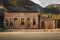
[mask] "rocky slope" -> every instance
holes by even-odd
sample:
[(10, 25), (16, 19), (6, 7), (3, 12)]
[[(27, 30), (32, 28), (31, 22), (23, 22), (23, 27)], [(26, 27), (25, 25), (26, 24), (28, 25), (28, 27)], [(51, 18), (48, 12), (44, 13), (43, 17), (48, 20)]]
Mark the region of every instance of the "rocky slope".
[(45, 7), (43, 12), (50, 13), (56, 13), (56, 14), (60, 13), (60, 4), (52, 4), (50, 5), (49, 5)]
[(60, 4), (51, 4), (45, 7), (47, 8), (54, 7), (56, 9), (60, 10)]

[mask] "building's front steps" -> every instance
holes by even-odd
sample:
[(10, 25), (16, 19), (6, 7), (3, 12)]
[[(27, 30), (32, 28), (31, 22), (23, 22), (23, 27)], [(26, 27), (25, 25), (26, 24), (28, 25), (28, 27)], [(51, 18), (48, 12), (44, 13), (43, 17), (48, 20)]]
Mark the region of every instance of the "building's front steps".
[(4, 32), (60, 32), (60, 29), (5, 29)]

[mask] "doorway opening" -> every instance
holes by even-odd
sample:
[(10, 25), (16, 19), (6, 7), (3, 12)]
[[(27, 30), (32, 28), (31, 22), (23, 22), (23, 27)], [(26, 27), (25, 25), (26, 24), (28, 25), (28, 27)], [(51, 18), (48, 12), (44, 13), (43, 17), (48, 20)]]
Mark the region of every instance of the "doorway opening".
[(58, 19), (57, 26), (57, 28), (60, 28), (60, 19)]
[(30, 27), (30, 18), (27, 18), (27, 29), (31, 28)]

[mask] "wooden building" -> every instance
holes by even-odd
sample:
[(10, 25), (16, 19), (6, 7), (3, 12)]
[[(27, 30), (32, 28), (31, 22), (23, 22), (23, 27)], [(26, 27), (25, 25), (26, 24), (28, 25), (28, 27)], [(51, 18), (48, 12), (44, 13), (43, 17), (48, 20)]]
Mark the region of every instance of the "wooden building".
[(41, 15), (40, 16), (40, 28), (43, 29), (53, 29), (60, 28), (60, 14), (55, 14), (47, 13), (49, 14), (45, 13)]
[[(60, 28), (60, 14), (52, 14), (52, 13), (41, 13), (40, 16), (38, 16), (38, 11), (10, 11), (8, 10), (8, 11), (5, 11), (6, 9), (4, 10), (4, 6), (3, 5), (0, 5), (0, 13), (1, 15), (0, 15), (0, 22), (1, 22), (1, 19), (4, 24), (4, 28), (9, 28), (9, 29), (38, 29), (39, 28), (39, 29), (56, 29), (56, 28)], [(1, 23), (0, 23), (0, 26), (1, 26)], [(2, 12), (2, 11), (4, 11)], [(3, 14), (4, 13), (4, 14)], [(4, 17), (3, 16), (4, 16)], [(2, 19), (3, 18), (3, 19)]]
[(51, 18), (51, 15), (47, 14), (42, 14), (40, 17), (40, 28), (43, 29), (55, 29), (55, 19)]
[(16, 12), (6, 12), (8, 11), (4, 12), (4, 27), (7, 28), (16, 28), (20, 29), (18, 28), (23, 29), (37, 29), (38, 27), (38, 12), (37, 11), (27, 12), (29, 11), (19, 12), (14, 11)]

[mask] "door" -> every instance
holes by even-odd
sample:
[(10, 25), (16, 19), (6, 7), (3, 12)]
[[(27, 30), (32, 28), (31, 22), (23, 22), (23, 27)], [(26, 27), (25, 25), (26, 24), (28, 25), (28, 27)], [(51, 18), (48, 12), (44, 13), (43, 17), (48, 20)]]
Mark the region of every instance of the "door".
[(51, 29), (51, 25), (52, 26), (50, 21), (45, 21), (45, 29)]
[(43, 30), (44, 29), (45, 29), (44, 23), (45, 24), (43, 20), (41, 24)]
[(45, 24), (45, 29), (51, 29), (55, 28), (55, 21), (53, 20), (48, 21), (50, 20), (46, 21), (43, 22), (45, 22), (44, 26)]
[(30, 27), (30, 18), (27, 18), (27, 29), (31, 28)]
[(18, 28), (18, 23), (17, 25), (18, 21), (17, 18), (14, 18), (14, 28)]
[(60, 28), (60, 19), (58, 19), (57, 26), (57, 28)]
[(10, 27), (9, 23), (9, 19), (10, 18), (6, 17), (5, 22), (5, 27), (8, 28)]

